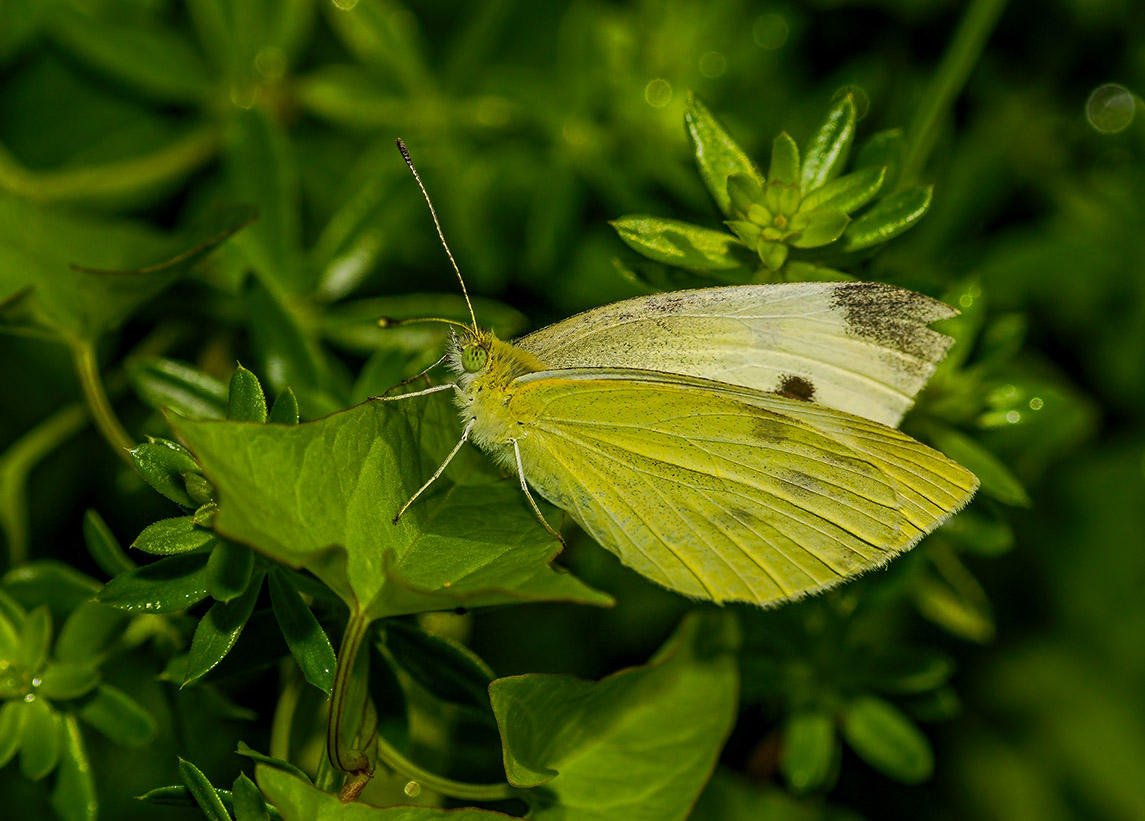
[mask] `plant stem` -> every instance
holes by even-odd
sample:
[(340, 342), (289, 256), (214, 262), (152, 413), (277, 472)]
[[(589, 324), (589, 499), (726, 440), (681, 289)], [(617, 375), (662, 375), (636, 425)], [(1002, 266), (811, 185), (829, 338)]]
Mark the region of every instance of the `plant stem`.
[(909, 146), (897, 186), (900, 190), (914, 184), (937, 139), (939, 127), (963, 88), (1006, 4), (1006, 0), (975, 0), (966, 12), (938, 69), (927, 88), (920, 105), (907, 133)]
[[(346, 792), (347, 788), (355, 787), (360, 791), (362, 778), (368, 778), (370, 763), (361, 751), (345, 749), (343, 731), (347, 710), (350, 706), (347, 702), (356, 657), (371, 623), (369, 617), (359, 612), (353, 612), (347, 625), (339, 651), (330, 707), (330, 715), (327, 731), (327, 752), (329, 760), (334, 767), (351, 776), (343, 788), (343, 795), (352, 800), (353, 795)], [(495, 801), (515, 796), (515, 789), (507, 783), (476, 784), (456, 781), (432, 772), (411, 761), (379, 735), (375, 739), (378, 761), (396, 773), (446, 796), (469, 801)]]
[(136, 444), (123, 427), (113, 411), (100, 376), (93, 343), (89, 341), (72, 341), (73, 357), (82, 392), (90, 415), (96, 427), (118, 455), (131, 467), (132, 461), (129, 452)]
[(28, 528), (26, 498), (26, 488), (28, 476), (34, 466), (87, 424), (88, 419), (83, 407), (76, 403), (65, 407), (50, 416), (9, 446), (0, 459), (0, 526), (7, 538), (9, 550), (9, 567), (16, 567), (26, 562), (28, 546)]
[(289, 760), (291, 735), (294, 717), (305, 685), (301, 675), (293, 664), (292, 660), (288, 658), (286, 662), (292, 666), (283, 673), (284, 684), (278, 699), (272, 721), (269, 748), (269, 756), (283, 760)]

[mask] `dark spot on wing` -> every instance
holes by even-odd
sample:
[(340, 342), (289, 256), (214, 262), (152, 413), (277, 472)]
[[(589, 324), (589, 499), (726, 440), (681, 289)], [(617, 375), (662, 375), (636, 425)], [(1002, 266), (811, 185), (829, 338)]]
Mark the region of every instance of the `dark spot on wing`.
[(650, 297), (646, 300), (645, 305), (649, 311), (661, 313), (672, 311), (684, 302), (683, 298), (672, 294), (662, 294)]
[(766, 444), (776, 444), (784, 441), (783, 430), (783, 425), (777, 422), (776, 418), (770, 415), (761, 415), (756, 417), (753, 427), (753, 433), (756, 439)]
[(813, 401), (815, 390), (814, 385), (808, 380), (802, 377), (793, 375), (783, 375), (780, 380), (780, 385), (776, 392), (783, 397), (803, 401)]
[(843, 312), (847, 329), (851, 333), (920, 360), (934, 362), (941, 358), (949, 344), (949, 339), (927, 327), (927, 323), (954, 315), (955, 311), (942, 303), (917, 293), (881, 283), (855, 282), (842, 284), (833, 291), (832, 308)]

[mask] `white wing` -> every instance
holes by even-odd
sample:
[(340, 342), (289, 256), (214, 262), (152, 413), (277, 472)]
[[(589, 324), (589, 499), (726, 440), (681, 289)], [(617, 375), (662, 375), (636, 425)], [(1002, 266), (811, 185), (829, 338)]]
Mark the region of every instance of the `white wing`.
[(895, 427), (954, 340), (927, 327), (928, 323), (958, 314), (952, 307), (920, 294), (885, 284), (858, 282), (762, 284), (671, 292), (625, 300), (576, 315), (517, 340), (512, 344), (534, 355), (548, 369), (581, 368), (634, 368), (692, 376), (802, 399)]

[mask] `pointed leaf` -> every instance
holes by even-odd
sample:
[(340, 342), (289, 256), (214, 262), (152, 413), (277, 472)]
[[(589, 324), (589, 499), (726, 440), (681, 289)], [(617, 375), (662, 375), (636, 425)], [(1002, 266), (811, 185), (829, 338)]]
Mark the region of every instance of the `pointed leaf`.
[(189, 653), (186, 675), (182, 686), (187, 686), (203, 676), (219, 663), (233, 647), (252, 613), (261, 588), (262, 574), (257, 574), (251, 580), (245, 592), (240, 597), (228, 602), (218, 602), (211, 607), (196, 628)]
[(297, 663), (307, 682), (329, 695), (332, 690), (336, 658), (330, 640), (291, 582), (288, 574), (277, 567), (270, 570), (269, 589), (273, 612), (292, 655)]
[(118, 744), (134, 748), (141, 747), (150, 741), (156, 730), (156, 724), (150, 713), (137, 702), (121, 690), (111, 685), (104, 683), (97, 686), (96, 691), (82, 701), (77, 712), (79, 717)]
[[(202, 422), (171, 418), (171, 423), (198, 458), (220, 494), (216, 530), (290, 566), (310, 569), (354, 609), (370, 606), (378, 616), (551, 598), (605, 604), (609, 599), (547, 565), (559, 547), (543, 529), (513, 483), (500, 481), (497, 473), (478, 453), (460, 454), (438, 484), (408, 510), (397, 525), (391, 523), (395, 513), (458, 440), (456, 414), (445, 397), (427, 397), (395, 402), (374, 402), (297, 426)], [(450, 485), (456, 479), (468, 479), (466, 484)]]
[(45, 699), (38, 697), (22, 703), (25, 714), (20, 753), (20, 772), (27, 779), (38, 780), (46, 776), (55, 769), (59, 761), (62, 747), (62, 718), (56, 713)]
[(610, 222), (621, 238), (636, 251), (653, 260), (697, 271), (713, 271), (732, 270), (742, 267), (749, 256), (740, 242), (728, 233), (704, 228), (681, 221), (648, 216), (629, 216)]
[(59, 633), (53, 652), (57, 661), (97, 666), (103, 660), (110, 649), (120, 637), (130, 618), (126, 613), (96, 601), (89, 601), (83, 603), (67, 617)]
[(685, 123), (692, 142), (701, 177), (721, 212), (729, 218), (733, 216), (728, 188), (728, 179), (735, 175), (746, 175), (762, 188), (764, 179), (751, 160), (704, 105), (694, 95), (689, 94), (685, 115)]
[(904, 134), (899, 128), (876, 133), (866, 140), (858, 151), (854, 165), (856, 169), (878, 168), (883, 167), (887, 169), (883, 187), (891, 191), (896, 184), (906, 153), (906, 143)]
[(431, 635), (411, 625), (391, 619), (382, 627), (382, 640), (394, 659), (411, 677), (439, 699), (487, 711), (489, 707), (488, 687), (494, 676), (489, 667), (467, 648), (444, 637)]
[(238, 597), (247, 589), (254, 566), (254, 557), (250, 548), (227, 540), (220, 540), (211, 552), (207, 567), (208, 590), (212, 598), (220, 602), (227, 602)]
[(51, 559), (44, 559), (23, 564), (8, 571), (0, 580), (0, 585), (13, 599), (29, 609), (40, 604), (46, 604), (50, 609), (54, 618), (62, 620), (82, 603), (89, 600), (101, 588), (98, 582), (66, 563)]
[(51, 797), (51, 803), (61, 821), (96, 821), (98, 817), (98, 797), (94, 779), (78, 720), (74, 714), (64, 714), (61, 759), (56, 771), (55, 785)]
[(158, 521), (148, 526), (132, 544), (132, 548), (154, 555), (171, 556), (188, 553), (195, 551), (216, 540), (215, 534), (211, 530), (197, 526), (192, 516), (183, 516)]
[(298, 401), (291, 389), (287, 386), (276, 398), (267, 417), (267, 422), (282, 424), (298, 424), (300, 420)]
[(51, 643), (52, 633), (51, 614), (46, 604), (31, 611), (25, 620), (20, 633), (18, 655), (14, 660), (18, 668), (33, 674), (40, 671), (47, 659)]
[(844, 712), (842, 727), (847, 742), (864, 760), (887, 775), (905, 783), (917, 783), (927, 780), (933, 771), (933, 753), (928, 739), (909, 718), (886, 701), (872, 696), (864, 696), (854, 700)]
[(240, 364), (232, 375), (229, 386), (226, 419), (233, 421), (265, 422), (267, 418), (267, 407), (264, 393), (257, 377)]
[(835, 209), (849, 214), (870, 202), (880, 191), (884, 183), (886, 172), (886, 167), (874, 167), (859, 170), (833, 180), (804, 196), (800, 208), (801, 212), (812, 212), (818, 209)]
[(161, 439), (155, 439), (138, 446), (130, 451), (133, 462), (140, 474), (149, 485), (175, 503), (188, 508), (193, 508), (197, 506), (187, 493), (182, 474), (198, 472), (198, 465), (187, 451), (176, 443)]
[(179, 361), (155, 357), (130, 361), (127, 365), (128, 376), (136, 393), (142, 400), (155, 409), (169, 408), (186, 417), (197, 419), (217, 419), (225, 417), (228, 395), (227, 386), (217, 379)]
[(843, 250), (848, 251), (857, 251), (883, 243), (904, 232), (918, 222), (928, 210), (931, 202), (933, 188), (916, 186), (882, 200), (849, 225), (843, 237)]
[[(802, 248), (815, 248), (829, 244), (839, 238), (843, 233), (850, 221), (849, 217), (841, 211), (828, 209), (822, 209), (806, 214), (800, 214), (798, 218), (805, 218), (806, 225), (800, 229), (799, 234), (789, 241), (793, 247)], [(793, 229), (797, 223), (793, 221)]]
[(178, 766), (181, 779), (208, 821), (231, 821), (231, 817), (209, 780), (196, 766), (180, 757)]
[(83, 534), (88, 551), (98, 566), (110, 576), (136, 568), (136, 564), (125, 553), (110, 529), (94, 509), (88, 509), (85, 513), (83, 524)]
[(795, 142), (785, 131), (777, 136), (773, 142), (771, 161), (767, 177), (769, 183), (782, 183), (798, 187), (800, 176), (800, 161), (798, 147)]
[(236, 821), (270, 821), (270, 816), (267, 806), (259, 789), (245, 774), (240, 774), (235, 780), (232, 791), (234, 812)]
[(193, 605), (208, 596), (206, 567), (208, 556), (202, 553), (169, 557), (121, 574), (112, 579), (96, 596), (99, 601), (122, 610), (161, 613), (184, 609)]
[(52, 662), (47, 665), (40, 674), (39, 694), (55, 701), (74, 699), (84, 695), (97, 685), (100, 677), (96, 668), (86, 664)]
[(752, 204), (762, 203), (764, 198), (764, 189), (753, 177), (743, 174), (735, 174), (727, 179), (727, 189), (731, 204), (732, 214), (745, 215)]
[(274, 758), (256, 751), (244, 742), (238, 741), (236, 753), (258, 763), (287, 773), (308, 783), (312, 783), (307, 774), (295, 765), (281, 759)]
[(714, 611), (694, 611), (648, 665), (626, 670), (595, 683), (564, 676), (528, 675), (499, 679), (490, 686), (490, 694), (503, 740), (506, 771), (511, 784), (521, 787), (545, 785), (556, 801), (533, 808), (532, 819), (576, 818), (580, 821), (610, 821), (617, 818), (658, 821), (686, 818), (694, 800), (711, 774), (736, 713), (739, 672), (733, 651), (738, 642), (734, 618)]
[(978, 476), (982, 492), (1008, 505), (1026, 507), (1031, 506), (1031, 500), (1021, 483), (1000, 459), (975, 440), (957, 430), (943, 426), (933, 426), (927, 430), (933, 445), (951, 458), (962, 464)]
[(25, 707), (26, 702), (19, 700), (4, 700), (0, 705), (0, 768), (4, 767), (16, 754), (19, 750), (23, 740), (23, 728), (28, 714)]
[(852, 144), (856, 128), (856, 113), (852, 94), (846, 94), (832, 106), (823, 122), (810, 139), (804, 152), (801, 189), (805, 194), (819, 188), (837, 176), (845, 164)]

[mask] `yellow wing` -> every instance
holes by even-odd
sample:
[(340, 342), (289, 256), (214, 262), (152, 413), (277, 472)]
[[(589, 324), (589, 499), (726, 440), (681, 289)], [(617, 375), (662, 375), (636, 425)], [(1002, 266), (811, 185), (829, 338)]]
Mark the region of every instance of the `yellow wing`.
[(581, 313), (517, 340), (512, 344), (536, 357), (546, 369), (593, 368), (636, 368), (702, 378), (763, 391), (778, 391), (895, 427), (953, 341), (928, 327), (927, 323), (957, 315), (957, 310), (924, 295), (885, 284), (864, 282), (808, 282), (765, 285), (745, 285), (672, 292), (630, 299)]
[(697, 379), (665, 377), (647, 372), (588, 369), (533, 373), (514, 381), (508, 410), (519, 422), (519, 441), (526, 480), (543, 496), (564, 509), (597, 541), (643, 575), (686, 595), (715, 600), (776, 603), (828, 587), (907, 550), (969, 500), (978, 482), (971, 473), (934, 450), (889, 427), (804, 402)]

